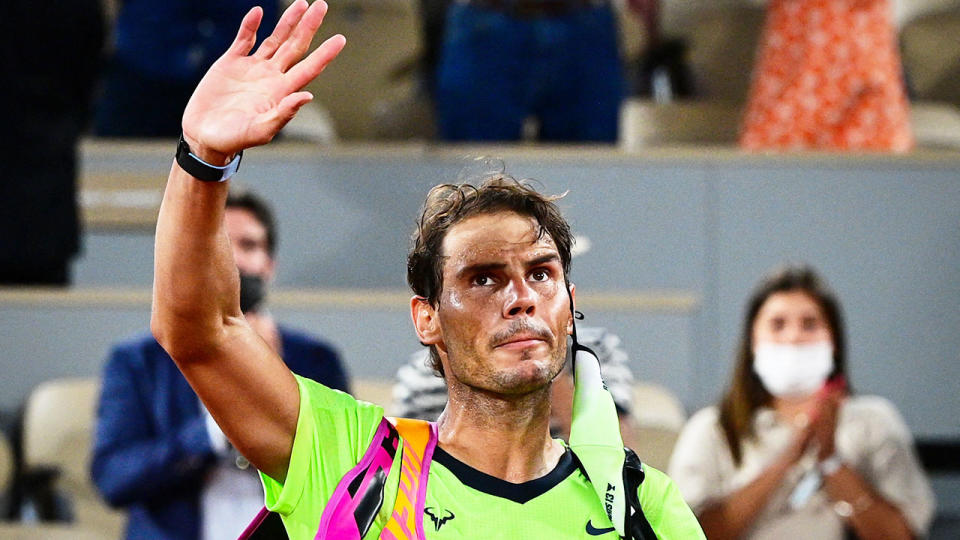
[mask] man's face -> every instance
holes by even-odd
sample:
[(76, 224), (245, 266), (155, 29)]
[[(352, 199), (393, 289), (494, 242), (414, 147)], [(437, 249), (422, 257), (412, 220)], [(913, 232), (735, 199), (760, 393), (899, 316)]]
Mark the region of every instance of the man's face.
[(242, 274), (261, 276), (267, 283), (272, 279), (274, 271), (274, 262), (268, 251), (266, 228), (256, 218), (252, 212), (242, 208), (227, 208), (225, 212), (225, 227), (232, 246), (234, 258), (238, 268)]
[(443, 241), (443, 288), (436, 308), (428, 307), (435, 318), (438, 330), (432, 344), (436, 345), (447, 375), (466, 385), (502, 394), (521, 394), (543, 387), (560, 372), (565, 359), (566, 339), (572, 328), (572, 318), (559, 254), (551, 238), (545, 235), (539, 238), (536, 219), (507, 211), (471, 217), (451, 227)]

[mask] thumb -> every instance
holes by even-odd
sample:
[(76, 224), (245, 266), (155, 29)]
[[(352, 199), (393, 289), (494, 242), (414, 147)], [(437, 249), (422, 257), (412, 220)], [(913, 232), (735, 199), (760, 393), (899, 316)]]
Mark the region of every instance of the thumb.
[(313, 95), (308, 91), (299, 91), (291, 94), (282, 99), (278, 105), (277, 110), (277, 120), (280, 124), (278, 130), (288, 123), (304, 105), (312, 101)]
[(268, 114), (263, 115), (261, 119), (255, 126), (253, 130), (253, 136), (255, 140), (255, 145), (262, 145), (270, 142), (285, 125), (291, 121), (303, 105), (311, 101), (313, 97), (309, 92), (304, 91), (291, 94), (282, 99), (276, 107)]

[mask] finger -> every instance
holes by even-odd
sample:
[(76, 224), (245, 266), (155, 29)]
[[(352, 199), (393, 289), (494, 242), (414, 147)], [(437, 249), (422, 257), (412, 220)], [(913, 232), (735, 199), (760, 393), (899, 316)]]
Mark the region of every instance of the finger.
[(290, 36), (279, 48), (272, 60), (277, 63), (282, 71), (286, 71), (304, 56), (313, 38), (320, 26), (327, 11), (327, 4), (322, 0), (316, 0), (303, 15)]
[(231, 54), (237, 56), (247, 56), (256, 42), (256, 33), (263, 16), (262, 8), (256, 6), (247, 13), (242, 21), (236, 37), (226, 54)]
[(263, 141), (258, 144), (264, 144), (272, 139), (296, 114), (305, 104), (311, 101), (314, 98), (310, 92), (303, 91), (294, 93), (287, 96), (280, 101), (273, 113), (260, 127), (261, 134), (258, 138)]
[(293, 92), (301, 89), (324, 70), (329, 63), (340, 53), (346, 43), (344, 36), (338, 34), (326, 40), (304, 60), (300, 62), (287, 72), (288, 91)]
[(281, 100), (277, 107), (277, 114), (279, 119), (284, 125), (294, 117), (301, 107), (313, 100), (313, 94), (305, 90), (288, 95)]
[(251, 125), (245, 134), (250, 142), (249, 147), (264, 145), (270, 142), (279, 132), (295, 115), (302, 106), (312, 100), (312, 95), (308, 92), (299, 92), (287, 96), (274, 108), (258, 116)]
[(266, 59), (271, 58), (280, 46), (289, 36), (307, 9), (308, 5), (307, 0), (295, 0), (284, 12), (270, 36), (264, 40), (254, 55), (259, 58)]

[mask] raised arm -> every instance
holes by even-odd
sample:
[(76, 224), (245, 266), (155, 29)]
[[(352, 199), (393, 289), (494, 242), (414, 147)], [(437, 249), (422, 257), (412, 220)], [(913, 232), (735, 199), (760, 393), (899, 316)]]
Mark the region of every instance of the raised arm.
[[(239, 308), (239, 278), (223, 223), (224, 206), (229, 182), (204, 182), (188, 174), (175, 162), (171, 169), (158, 220), (155, 251), (155, 274), (151, 328), (156, 338), (170, 354), (232, 443), (259, 469), (277, 480), (284, 480), (296, 426), (299, 403), (297, 383), (280, 358), (247, 324)], [(342, 36), (331, 37), (307, 57), (303, 57), (327, 10), (326, 3), (318, 0), (308, 7), (306, 0), (297, 0), (285, 11), (271, 36), (251, 55), (263, 10), (254, 7), (244, 18), (234, 43), (201, 80), (183, 115), (183, 137), (194, 155), (210, 165), (226, 165), (239, 151), (269, 142), (312, 96), (301, 89), (337, 55), (346, 42)]]

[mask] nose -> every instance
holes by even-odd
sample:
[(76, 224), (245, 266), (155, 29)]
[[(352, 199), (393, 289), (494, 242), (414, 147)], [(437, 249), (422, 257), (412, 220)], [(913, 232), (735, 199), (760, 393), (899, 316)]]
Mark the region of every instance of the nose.
[(787, 324), (784, 328), (781, 334), (781, 340), (786, 343), (793, 344), (798, 344), (804, 341), (804, 332), (799, 323), (794, 323), (792, 324)]
[(524, 279), (516, 279), (511, 281), (510, 285), (505, 289), (507, 296), (504, 302), (504, 307), (503, 314), (505, 318), (513, 318), (522, 315), (534, 315), (537, 298), (537, 294)]

